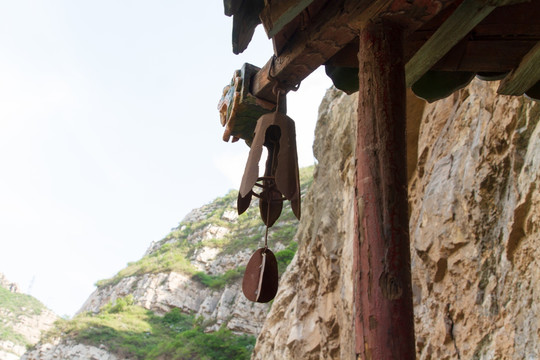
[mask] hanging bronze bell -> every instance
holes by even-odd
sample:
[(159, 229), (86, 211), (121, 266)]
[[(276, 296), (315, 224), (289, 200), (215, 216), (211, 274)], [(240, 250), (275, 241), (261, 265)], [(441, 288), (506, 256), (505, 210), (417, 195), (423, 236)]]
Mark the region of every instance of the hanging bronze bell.
[[(299, 174), (296, 145), (295, 125), (293, 120), (284, 113), (285, 103), (285, 96), (279, 97), (275, 112), (263, 115), (258, 119), (254, 133), (254, 137), (249, 154), (238, 196), (238, 213), (241, 214), (246, 211), (251, 202), (252, 196), (258, 197), (261, 217), (266, 226), (271, 227), (280, 216), (285, 198), (289, 200), (294, 214), (299, 220), (301, 215)], [(259, 163), (264, 145), (268, 149), (268, 156), (265, 167), (264, 176), (259, 177)], [(254, 191), (254, 186), (262, 190), (258, 193)]]

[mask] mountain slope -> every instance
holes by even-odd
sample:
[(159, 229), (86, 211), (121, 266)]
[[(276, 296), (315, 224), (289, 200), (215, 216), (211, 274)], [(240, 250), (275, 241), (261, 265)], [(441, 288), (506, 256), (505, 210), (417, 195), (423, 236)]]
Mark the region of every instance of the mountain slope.
[[(23, 359), (51, 359), (55, 356), (70, 359), (92, 356), (102, 359), (149, 359), (156, 358), (194, 359), (249, 358), (255, 341), (254, 336), (260, 331), (271, 305), (250, 302), (242, 295), (241, 284), (244, 268), (253, 252), (263, 245), (264, 225), (260, 219), (257, 200), (241, 217), (237, 215), (236, 205), (237, 191), (231, 192), (192, 212), (162, 240), (152, 243), (142, 258), (129, 264), (112, 278), (98, 281), (96, 291), (90, 296), (74, 319), (59, 322), (34, 350), (28, 353)], [(275, 252), (282, 274), (293, 257), (297, 246), (294, 236), (298, 223), (286, 201), (281, 217), (269, 231), (269, 247)], [(301, 169), (301, 190), (303, 195), (312, 181), (313, 167)]]
[(32, 296), (20, 293), (17, 284), (9, 282), (0, 272), (0, 360), (11, 360), (18, 359), (25, 352), (27, 347), (36, 344), (40, 338), (41, 332), (46, 330), (52, 326), (57, 316), (49, 310), (40, 302)]

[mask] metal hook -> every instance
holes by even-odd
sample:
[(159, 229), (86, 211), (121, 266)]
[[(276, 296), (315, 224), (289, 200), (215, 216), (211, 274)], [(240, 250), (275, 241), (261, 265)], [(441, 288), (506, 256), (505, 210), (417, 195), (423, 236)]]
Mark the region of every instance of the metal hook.
[(267, 76), (268, 80), (272, 81), (277, 83), (277, 79), (272, 75), (271, 74), (272, 70), (274, 66), (275, 58), (276, 60), (276, 55), (273, 55), (271, 61), (270, 67), (269, 67)]
[(287, 94), (288, 91), (292, 91), (296, 92), (299, 89), (301, 82), (291, 87), (286, 87), (282, 86), (283, 84), (279, 82), (279, 81), (276, 77), (272, 75), (272, 70), (274, 67), (277, 56), (274, 54), (272, 57), (269, 69), (268, 68), (267, 78), (272, 82), (274, 82), (273, 93), (277, 96), (279, 97), (279, 92), (280, 90)]

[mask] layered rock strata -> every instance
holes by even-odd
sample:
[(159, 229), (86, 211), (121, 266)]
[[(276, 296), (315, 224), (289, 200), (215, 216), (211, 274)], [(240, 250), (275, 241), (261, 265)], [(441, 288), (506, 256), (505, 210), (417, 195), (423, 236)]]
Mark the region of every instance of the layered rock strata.
[[(170, 273), (147, 274), (140, 276), (134, 276), (123, 279), (117, 284), (96, 290), (85, 303), (81, 311), (98, 311), (101, 307), (109, 302), (131, 294), (138, 305), (154, 311), (159, 314), (163, 314), (175, 308), (180, 308), (182, 312), (195, 314), (215, 323), (206, 330), (214, 331), (224, 324), (228, 328), (234, 332), (246, 334), (259, 334), (269, 309), (269, 304), (252, 303), (243, 296), (240, 282), (235, 282), (226, 286), (222, 289), (216, 290), (209, 288), (192, 279), (191, 276), (174, 272)], [(246, 260), (240, 263), (247, 263), (250, 253)], [(240, 261), (245, 257), (240, 256)]]
[(540, 219), (540, 128), (540, 104), (523, 98), (496, 95), (497, 83), (474, 81), (469, 87), (427, 107), (420, 128), (417, 170), (410, 183), (410, 221), (417, 348), (419, 359), (538, 359), (540, 355)]
[[(177, 307), (186, 313), (192, 313), (214, 323), (205, 330), (216, 331), (223, 325), (235, 333), (255, 335), (259, 333), (271, 305), (250, 302), (243, 296), (241, 288), (241, 278), (231, 282), (219, 289), (214, 289), (202, 284), (190, 275), (173, 271), (167, 272), (150, 273), (122, 278), (118, 283), (99, 287), (89, 297), (79, 312), (89, 311), (96, 313), (106, 304), (131, 294), (137, 304), (162, 315)], [(222, 249), (203, 244), (210, 240), (221, 241), (230, 231), (231, 226), (238, 221), (235, 199), (232, 203), (223, 205), (212, 203), (190, 212), (180, 224), (195, 224), (207, 221), (211, 214), (219, 210), (223, 213), (218, 219), (223, 225), (211, 223), (189, 232), (186, 240), (195, 249), (188, 261), (199, 270), (212, 275), (220, 274), (247, 264), (254, 250), (246, 248), (232, 254), (226, 253)], [(144, 255), (149, 255), (179, 240), (172, 238), (152, 243)], [(264, 233), (264, 227), (260, 226), (248, 230), (259, 235), (261, 240)], [(279, 251), (286, 246), (278, 241), (272, 243), (272, 250)], [(188, 225), (179, 225), (181, 230)], [(250, 236), (253, 234), (243, 234), (243, 236)]]

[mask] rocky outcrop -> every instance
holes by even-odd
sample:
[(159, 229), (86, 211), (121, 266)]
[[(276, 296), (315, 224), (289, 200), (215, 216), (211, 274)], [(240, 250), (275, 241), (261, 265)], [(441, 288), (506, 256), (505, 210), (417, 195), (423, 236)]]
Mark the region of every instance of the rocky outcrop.
[(12, 360), (19, 359), (21, 355), (25, 353), (27, 346), (36, 344), (39, 340), (42, 333), (49, 329), (58, 318), (53, 312), (49, 310), (36, 299), (28, 295), (21, 293), (17, 284), (7, 280), (4, 275), (0, 273), (0, 288), (2, 301), (0, 304), (0, 330), (2, 334), (0, 341), (0, 360)]
[[(252, 303), (243, 296), (241, 288), (241, 267), (245, 266), (256, 248), (262, 246), (265, 227), (260, 219), (258, 201), (253, 201), (247, 212), (238, 217), (237, 204), (237, 192), (233, 191), (223, 197), (190, 212), (174, 230), (164, 239), (151, 243), (143, 259), (152, 259), (152, 264), (159, 263), (157, 270), (137, 272), (130, 276), (122, 276), (100, 284), (79, 311), (97, 313), (104, 305), (131, 294), (136, 304), (160, 314), (164, 314), (177, 307), (184, 312), (203, 317), (209, 325), (205, 331), (214, 331), (223, 326), (238, 334), (256, 335), (260, 332), (271, 304)], [(294, 242), (294, 235), (298, 222), (294, 216), (288, 202), (285, 203), (280, 220), (273, 226), (268, 239), (272, 249), (276, 254)], [(240, 275), (220, 287), (210, 287), (197, 280), (193, 275), (196, 270), (212, 276), (220, 276), (229, 271), (237, 271)], [(311, 178), (312, 168), (301, 170), (301, 190), (304, 195)], [(188, 264), (185, 272), (175, 270), (177, 266), (173, 265), (171, 270), (161, 263), (182, 261)], [(175, 251), (176, 257), (166, 257), (171, 251)]]
[(19, 286), (15, 283), (10, 281), (6, 278), (4, 274), (0, 273), (0, 287), (2, 287), (8, 290), (13, 293), (20, 293)]
[(23, 355), (20, 359), (23, 360), (55, 360), (59, 359), (80, 360), (130, 360), (129, 358), (120, 358), (109, 352), (109, 350), (103, 347), (98, 347), (75, 343), (71, 341), (53, 344), (43, 344)]
[[(131, 294), (137, 304), (162, 315), (177, 307), (186, 313), (192, 313), (203, 317), (210, 325), (206, 331), (215, 331), (223, 325), (235, 333), (255, 335), (259, 333), (271, 305), (250, 302), (242, 294), (240, 277), (221, 288), (214, 289), (204, 285), (189, 274), (172, 271), (152, 273), (125, 277), (110, 285), (98, 287), (87, 300), (79, 312), (90, 311), (96, 313), (106, 304)], [(197, 270), (212, 275), (223, 274), (227, 271), (246, 265), (253, 252), (252, 248), (243, 248), (234, 253), (229, 253), (220, 247), (212, 246), (213, 242), (223, 241), (227, 235), (233, 233), (239, 220), (236, 209), (236, 197), (231, 197), (235, 200), (229, 202), (217, 201), (191, 211), (183, 220), (176, 231), (187, 234), (184, 240), (193, 249), (188, 259), (189, 263)], [(151, 244), (145, 255), (148, 256), (180, 240), (174, 236)], [(262, 237), (263, 231), (262, 222), (257, 222), (259, 226), (248, 230)], [(284, 248), (285, 244), (279, 241), (272, 244), (272, 249), (278, 251)], [(243, 234), (234, 236), (253, 236), (242, 233)], [(255, 239), (253, 245), (257, 244), (258, 239)], [(214, 216), (214, 221), (208, 220)]]
[[(179, 308), (186, 313), (193, 313), (214, 323), (206, 330), (214, 331), (224, 324), (231, 330), (238, 333), (251, 334), (258, 334), (261, 328), (270, 305), (249, 302), (242, 294), (241, 286), (238, 281), (226, 286), (222, 289), (214, 290), (195, 281), (188, 275), (172, 272), (170, 273), (147, 274), (140, 276), (134, 276), (123, 279), (116, 285), (98, 289), (91, 295), (84, 305), (81, 311), (90, 311), (97, 312), (104, 305), (119, 298), (132, 294), (136, 303), (159, 314), (163, 314), (175, 308)], [(240, 255), (240, 261), (244, 258)], [(249, 255), (245, 256), (249, 260)]]
[[(538, 187), (540, 176), (540, 105), (521, 97), (496, 96), (497, 83), (473, 81), (471, 85), (448, 98), (426, 106), (418, 132), (409, 131), (409, 153), (418, 155), (407, 160), (410, 166), (410, 224), (415, 322), (418, 359), (537, 359), (540, 355), (540, 224), (540, 191)], [(304, 203), (306, 210), (298, 233), (299, 249), (281, 283), (279, 292), (255, 347), (253, 359), (355, 359), (353, 338), (352, 271), (354, 151), (354, 123), (356, 119), (356, 98), (331, 90), (321, 106), (314, 151), (319, 163), (312, 188)]]
[(11, 341), (1, 340), (0, 343), (0, 360), (16, 360), (20, 359), (20, 356), (25, 353), (26, 347)]

